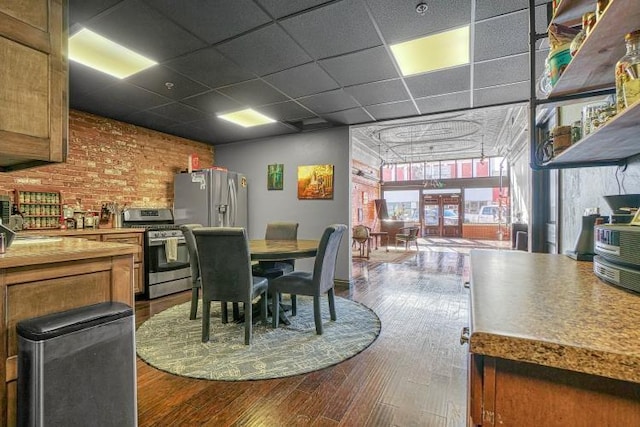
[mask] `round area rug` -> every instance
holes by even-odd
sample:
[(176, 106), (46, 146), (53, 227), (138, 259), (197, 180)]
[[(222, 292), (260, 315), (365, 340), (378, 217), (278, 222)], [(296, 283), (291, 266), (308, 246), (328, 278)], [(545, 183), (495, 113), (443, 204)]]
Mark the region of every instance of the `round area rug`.
[(373, 311), (361, 304), (339, 297), (335, 297), (337, 320), (332, 322), (329, 317), (327, 297), (322, 298), (323, 335), (316, 335), (313, 314), (313, 301), (311, 297), (298, 296), (297, 316), (288, 316), (291, 321), (290, 325), (279, 324), (277, 329), (272, 329), (269, 316), (269, 325), (264, 325), (260, 322), (254, 324), (252, 345), (244, 346), (244, 324), (229, 323), (222, 324), (220, 318), (220, 302), (211, 303), (210, 342), (201, 343), (202, 311), (200, 306), (196, 320), (189, 320), (190, 302), (175, 306), (153, 316), (142, 324), (136, 332), (137, 355), (149, 364), (161, 370), (177, 375), (203, 379), (232, 381), (277, 378), (307, 373), (333, 365), (352, 357), (368, 347), (380, 334), (381, 322)]

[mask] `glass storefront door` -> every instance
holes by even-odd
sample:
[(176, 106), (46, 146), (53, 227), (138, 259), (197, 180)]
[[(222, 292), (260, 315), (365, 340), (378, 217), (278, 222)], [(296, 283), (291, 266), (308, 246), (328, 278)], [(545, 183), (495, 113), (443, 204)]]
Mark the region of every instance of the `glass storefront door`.
[(423, 202), (423, 237), (460, 237), (462, 230), (462, 223), (460, 214), (461, 206), (461, 199), (459, 194), (432, 194), (428, 195), (424, 195)]

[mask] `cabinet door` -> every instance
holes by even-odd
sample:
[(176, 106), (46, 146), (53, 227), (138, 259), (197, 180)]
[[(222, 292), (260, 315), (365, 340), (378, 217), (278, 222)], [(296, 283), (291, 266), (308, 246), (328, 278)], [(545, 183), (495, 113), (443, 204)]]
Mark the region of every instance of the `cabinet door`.
[(67, 151), (68, 91), (67, 35), (65, 27), (64, 0), (26, 0), (22, 1), (0, 0), (0, 171), (9, 171), (48, 163), (65, 161)]
[(467, 413), (468, 425), (474, 427), (483, 425), (482, 417), (483, 401), (483, 384), (482, 380), (483, 372), (483, 356), (470, 353), (469, 355), (468, 372), (468, 409)]

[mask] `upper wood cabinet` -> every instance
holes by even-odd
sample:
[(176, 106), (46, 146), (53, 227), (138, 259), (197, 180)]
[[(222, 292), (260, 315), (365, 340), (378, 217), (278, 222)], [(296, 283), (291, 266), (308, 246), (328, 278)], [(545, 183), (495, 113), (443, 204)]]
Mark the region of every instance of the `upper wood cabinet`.
[(68, 78), (66, 0), (0, 0), (0, 171), (10, 171), (55, 162), (66, 161), (67, 149), (68, 115)]

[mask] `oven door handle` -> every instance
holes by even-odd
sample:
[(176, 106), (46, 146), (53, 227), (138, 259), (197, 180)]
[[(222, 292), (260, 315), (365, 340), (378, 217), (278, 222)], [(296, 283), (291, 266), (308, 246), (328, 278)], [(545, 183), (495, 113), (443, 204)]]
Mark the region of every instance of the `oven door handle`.
[[(149, 239), (148, 244), (150, 246), (162, 246), (166, 242), (166, 238), (158, 238), (156, 239)], [(184, 237), (182, 237), (178, 239), (178, 244), (186, 244)]]

